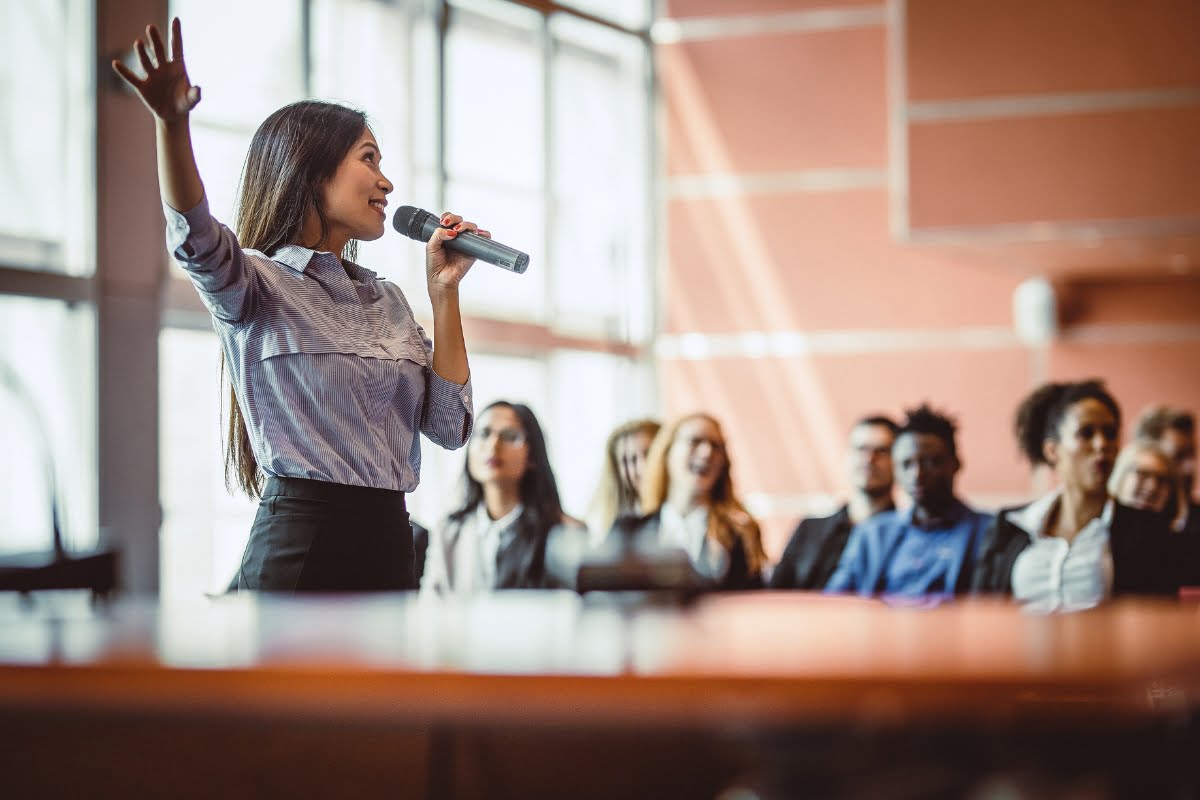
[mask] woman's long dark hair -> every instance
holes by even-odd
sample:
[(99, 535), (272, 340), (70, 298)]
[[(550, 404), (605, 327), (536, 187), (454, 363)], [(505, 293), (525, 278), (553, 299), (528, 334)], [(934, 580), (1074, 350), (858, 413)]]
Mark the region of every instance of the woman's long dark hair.
[[(322, 190), (368, 125), (364, 112), (336, 104), (310, 100), (289, 104), (270, 115), (259, 127), (252, 140), (243, 169), (234, 224), (240, 246), (270, 255), (284, 245), (299, 244), (308, 212), (315, 211), (320, 227), (320, 243), (329, 235), (329, 223), (322, 201)], [(248, 432), (231, 380), (228, 392), (228, 416), (226, 421), (225, 454), (226, 485), (232, 490), (235, 486), (251, 497), (260, 497), (264, 477), (254, 456)], [(341, 256), (352, 261), (356, 257), (357, 242), (350, 240)], [(222, 382), (228, 378), (222, 351)]]
[[(537, 588), (548, 585), (544, 567), (545, 546), (550, 530), (562, 521), (563, 513), (557, 484), (549, 459), (543, 431), (531, 409), (524, 404), (496, 401), (484, 408), (479, 416), (494, 408), (508, 408), (518, 417), (524, 432), (528, 449), (526, 470), (519, 483), (519, 494), (523, 509), (515, 523), (515, 539), (506, 551), (507, 557), (498, 565), (497, 588)], [(449, 517), (451, 522), (460, 523), (477, 509), (484, 498), (484, 486), (470, 475), (469, 466), (465, 462), (463, 475), (464, 501)]]

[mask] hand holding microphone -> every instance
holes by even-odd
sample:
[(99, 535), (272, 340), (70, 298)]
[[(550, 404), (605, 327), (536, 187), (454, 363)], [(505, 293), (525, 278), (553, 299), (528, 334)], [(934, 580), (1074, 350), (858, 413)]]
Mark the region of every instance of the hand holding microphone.
[[(444, 249), (492, 264), (518, 274), (524, 273), (528, 267), (529, 255), (494, 241), (487, 237), (464, 229), (452, 238), (442, 240)], [(396, 212), (393, 219), (393, 225), (396, 231), (418, 241), (428, 242), (436, 230), (446, 227), (438, 217), (427, 211), (411, 206), (402, 206)]]

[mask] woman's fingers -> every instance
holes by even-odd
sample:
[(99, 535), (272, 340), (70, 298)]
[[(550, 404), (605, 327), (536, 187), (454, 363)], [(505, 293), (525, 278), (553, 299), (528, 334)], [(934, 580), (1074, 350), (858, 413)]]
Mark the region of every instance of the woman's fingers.
[(112, 66), (115, 72), (128, 84), (135, 90), (140, 90), (143, 81), (122, 62), (114, 59), (112, 62)]
[(161, 67), (166, 65), (168, 61), (165, 45), (161, 35), (155, 24), (147, 25), (147, 35), (152, 46), (156, 62)]
[(143, 40), (139, 38), (135, 43), (134, 48), (140, 63), (148, 77), (154, 71), (155, 67), (147, 51), (146, 46)]
[(174, 60), (183, 61), (183, 40), (181, 30), (181, 23), (179, 18), (175, 17), (172, 21), (170, 38), (171, 50), (171, 56)]

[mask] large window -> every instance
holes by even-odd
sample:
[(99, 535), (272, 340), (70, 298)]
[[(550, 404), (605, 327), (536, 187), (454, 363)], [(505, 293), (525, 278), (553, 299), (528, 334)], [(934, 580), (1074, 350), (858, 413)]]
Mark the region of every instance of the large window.
[(88, 550), (98, 542), (96, 461), (95, 318), (89, 307), (56, 301), (0, 295), (0, 508), (5, 509), (0, 525), (0, 552), (48, 551), (52, 541), (52, 509), (57, 508), (65, 543), (69, 549)]
[(82, 0), (63, 0), (54, 3), (0, 0), (0, 117), (6, 121), (0, 128), (0, 265), (79, 275), (90, 274), (94, 265), (90, 220), (93, 201), (91, 142), (94, 130), (90, 99), (92, 87), (91, 4)]
[[(651, 142), (646, 38), (568, 13), (546, 14), (503, 0), (444, 3), (419, 0), (279, 0), (250, 4), (228, 0), (174, 0), (171, 10), (184, 20), (190, 75), (205, 91), (193, 120), (197, 157), (215, 215), (231, 222), (239, 173), (254, 129), (266, 115), (283, 104), (308, 96), (344, 102), (366, 111), (383, 154), (382, 168), (397, 188), (389, 204), (457, 211), (491, 229), (498, 239), (531, 253), (531, 267), (521, 276), (478, 263), (462, 288), (477, 411), (496, 398), (528, 403), (544, 425), (567, 511), (583, 517), (601, 466), (603, 440), (615, 423), (654, 409), (653, 381), (639, 356), (650, 332), (649, 151)], [(219, 591), (234, 573), (253, 515), (253, 504), (225, 493), (221, 465), (216, 339), (188, 290), (168, 293), (177, 304), (160, 339), (160, 404), (163, 592)], [(389, 231), (382, 240), (361, 245), (359, 261), (402, 287), (427, 330), (430, 320), (421, 246)], [(446, 452), (424, 441), (421, 487), (409, 499), (414, 519), (435, 525), (458, 499), (465, 451)], [(617, 23), (644, 26), (648, 2), (621, 4)], [(228, 58), (229, 52), (254, 52), (254, 59)]]
[(54, 515), (58, 518), (66, 547), (77, 550), (91, 549), (98, 543), (98, 507), (95, 313), (86, 299), (95, 261), (91, 220), (94, 204), (92, 86), (93, 82), (92, 5), (84, 0), (37, 3), (0, 0), (0, 161), (0, 509), (0, 553), (47, 551), (51, 547)]

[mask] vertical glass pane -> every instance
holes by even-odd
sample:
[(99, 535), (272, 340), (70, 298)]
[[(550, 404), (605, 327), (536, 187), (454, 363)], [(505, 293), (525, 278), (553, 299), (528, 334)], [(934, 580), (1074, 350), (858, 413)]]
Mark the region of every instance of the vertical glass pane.
[(528, 10), (504, 3), (471, 3), (471, 11), (455, 10), (446, 39), (446, 170), (449, 178), (446, 188), (446, 207), (489, 229), (498, 240), (531, 254), (530, 271), (521, 277), (503, 273), (488, 265), (479, 265), (463, 288), (463, 307), (468, 313), (529, 321), (545, 321), (548, 264), (545, 258), (545, 150), (543, 28), (542, 16)]
[(0, 258), (1, 264), (82, 275), (93, 272), (92, 224), (94, 196), (93, 162), (94, 122), (91, 92), (93, 77), (92, 4), (83, 0), (66, 0), (52, 3), (0, 0), (0, 116), (7, 121), (0, 129)]
[(551, 416), (542, 423), (554, 432), (550, 442), (550, 451), (565, 509), (568, 513), (581, 518), (586, 514), (598, 481), (604, 456), (604, 446), (609, 432), (619, 424), (634, 417), (652, 415), (654, 406), (650, 372), (629, 359), (607, 354), (564, 350), (555, 352), (549, 361), (549, 379)]
[(69, 550), (82, 551), (96, 547), (98, 540), (95, 366), (95, 317), (91, 309), (51, 300), (0, 296), (0, 443), (0, 509), (0, 553), (49, 549), (52, 541), (51, 506), (55, 485), (64, 543)]
[(224, 591), (239, 564), (257, 504), (241, 495), (231, 495), (225, 488), (222, 455), (221, 400), (218, 369), (219, 347), (215, 334), (206, 331), (164, 330), (159, 338), (160, 368), (160, 491), (163, 519), (160, 535), (160, 590), (164, 597)]
[(533, 190), (542, 186), (544, 170), (543, 75), (541, 18), (531, 12), (525, 25), (499, 21), (464, 12), (456, 12), (446, 38), (446, 132), (446, 169), (451, 178)]
[(554, 217), (550, 230), (554, 324), (557, 329), (580, 335), (629, 339), (632, 319), (650, 311), (645, 298), (650, 268), (648, 256), (648, 121), (643, 46), (635, 40), (594, 24), (559, 15), (552, 26), (554, 41), (552, 80), (552, 182)]

